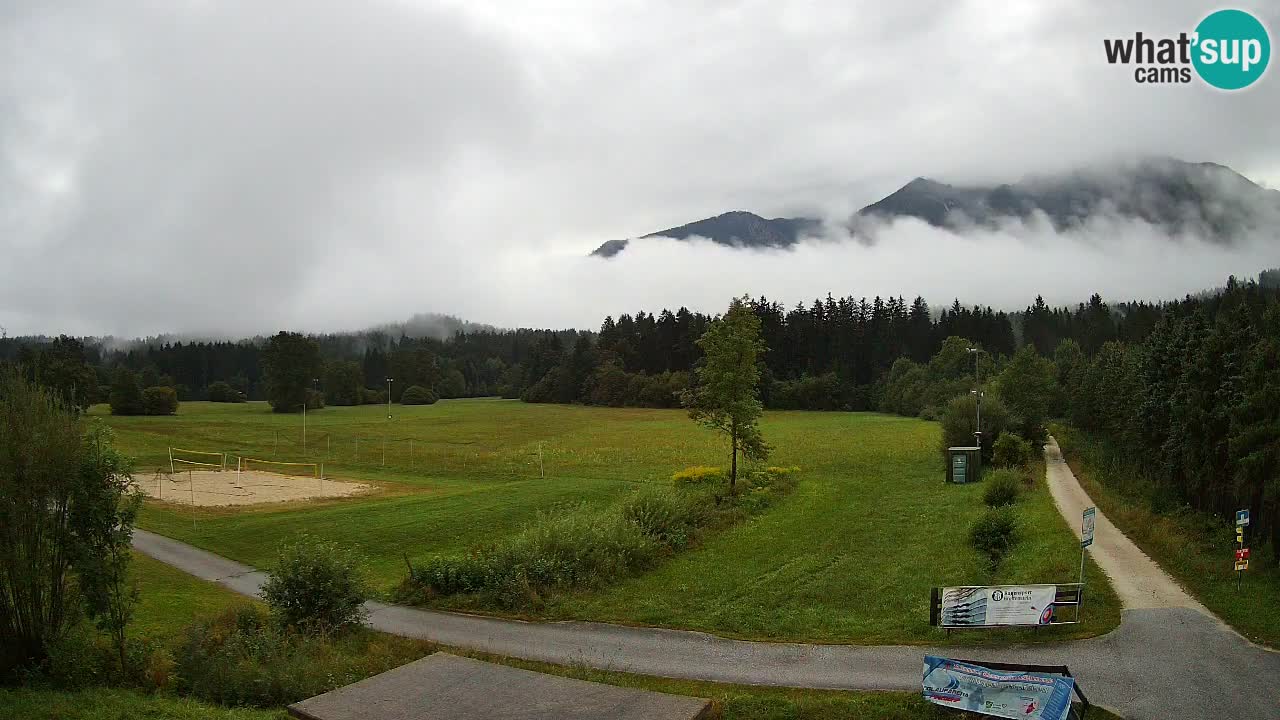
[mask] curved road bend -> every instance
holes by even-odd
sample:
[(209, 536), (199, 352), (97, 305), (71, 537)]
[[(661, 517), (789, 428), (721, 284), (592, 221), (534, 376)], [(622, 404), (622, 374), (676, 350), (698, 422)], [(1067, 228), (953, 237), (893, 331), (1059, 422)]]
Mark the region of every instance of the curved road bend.
[[(1170, 720), (1179, 719), (1280, 720), (1280, 654), (1250, 644), (1199, 605), (1099, 513), (1092, 555), (1111, 578), (1126, 607), (1121, 627), (1104, 637), (1048, 645), (999, 648), (930, 648), (919, 646), (864, 646), (753, 642), (721, 638), (699, 632), (631, 627), (589, 622), (528, 622), (442, 612), (369, 602), (369, 626), (381, 631), (494, 654), (560, 664), (583, 664), (602, 669), (669, 677), (731, 683), (856, 690), (919, 690), (923, 654), (958, 655), (974, 660), (1069, 665), (1091, 700), (1132, 720)], [(136, 550), (244, 595), (256, 595), (266, 575), (259, 570), (139, 529), (133, 537)], [(1078, 527), (1081, 509), (1092, 504), (1063, 460), (1055, 440), (1045, 446), (1050, 490), (1069, 524)]]

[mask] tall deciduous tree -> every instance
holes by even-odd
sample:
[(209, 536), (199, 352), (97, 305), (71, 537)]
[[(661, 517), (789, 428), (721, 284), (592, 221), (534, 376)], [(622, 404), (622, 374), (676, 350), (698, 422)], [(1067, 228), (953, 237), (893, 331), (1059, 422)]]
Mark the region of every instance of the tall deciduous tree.
[(1034, 346), (1029, 344), (1019, 349), (1000, 375), (998, 380), (999, 396), (1016, 418), (1019, 432), (1023, 437), (1037, 444), (1042, 443), (1045, 439), (1044, 423), (1050, 412), (1052, 404), (1059, 394), (1056, 377), (1057, 369), (1053, 362), (1039, 356)]
[(84, 437), (75, 411), (63, 398), (9, 370), (0, 370), (0, 677), (18, 667), (43, 660), (51, 646), (86, 609), (121, 647), (132, 594), (127, 585), (128, 549), (138, 500), (129, 494), (130, 478), (125, 460), (111, 449), (110, 435), (97, 428)]
[(318, 346), (315, 341), (300, 334), (283, 331), (272, 337), (262, 356), (267, 398), (274, 412), (299, 412), (309, 399), (309, 393), (315, 380), (320, 374), (321, 365)]
[(714, 322), (697, 342), (704, 354), (704, 362), (696, 371), (698, 381), (697, 386), (683, 392), (681, 400), (694, 421), (725, 434), (729, 438), (731, 449), (730, 489), (736, 489), (738, 455), (755, 460), (766, 460), (770, 450), (759, 431), (758, 420), (762, 413), (759, 391), (760, 371), (757, 360), (766, 349), (760, 337), (760, 321), (746, 297), (732, 301), (726, 314)]

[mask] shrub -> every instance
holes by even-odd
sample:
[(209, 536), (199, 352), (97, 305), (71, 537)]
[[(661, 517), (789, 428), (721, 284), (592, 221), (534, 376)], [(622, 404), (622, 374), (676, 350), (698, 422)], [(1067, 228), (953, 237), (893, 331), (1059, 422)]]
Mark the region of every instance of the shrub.
[(303, 535), (296, 541), (283, 547), (262, 591), (265, 600), (279, 623), (285, 628), (295, 628), (307, 633), (330, 632), (360, 623), (365, 615), (363, 603), (369, 594), (357, 554), (336, 544)]
[(672, 480), (677, 484), (704, 484), (721, 483), (727, 478), (727, 472), (723, 468), (707, 466), (691, 466), (672, 474)]
[(699, 496), (667, 488), (652, 487), (639, 490), (622, 503), (621, 512), (624, 519), (634, 525), (644, 534), (668, 549), (679, 550), (687, 545), (699, 526), (706, 522), (709, 510)]
[(178, 691), (207, 701), (236, 706), (278, 707), (343, 686), (397, 666), (430, 652), (432, 648), (422, 643), (360, 630), (338, 637), (301, 635), (281, 629), (260, 606), (245, 604), (189, 626), (174, 653), (174, 683)]
[(992, 463), (997, 467), (1014, 467), (1023, 468), (1029, 465), (1033, 457), (1032, 444), (1015, 433), (1009, 432), (1001, 432), (993, 445), (993, 454)]
[(0, 572), (5, 587), (0, 593), (0, 680), (17, 668), (39, 665), (47, 658), (50, 646), (71, 625), (87, 614), (115, 634), (127, 621), (132, 596), (125, 581), (129, 554), (129, 539), (140, 501), (132, 494), (127, 460), (113, 448), (110, 431), (98, 420), (86, 429), (75, 408), (49, 389), (27, 381), (15, 367), (0, 367), (0, 531), (3, 535)]
[(937, 421), (939, 418), (939, 411), (937, 407), (932, 405), (929, 405), (924, 407), (919, 411), (918, 416), (919, 419), (929, 421)]
[(552, 588), (589, 586), (650, 567), (658, 556), (658, 543), (617, 512), (595, 512), (579, 508), (553, 515), (543, 515), (515, 535), (462, 557), (436, 557), (420, 568), (413, 568), (412, 583), (431, 594), (483, 593), (487, 599), (505, 607), (518, 607), (539, 603), (542, 593)]
[(114, 641), (106, 635), (96, 631), (91, 623), (77, 620), (69, 629), (49, 644), (44, 662), (36, 669), (28, 669), (18, 675), (23, 684), (44, 684), (61, 689), (71, 690), (104, 685), (137, 688), (151, 691), (167, 689), (173, 682), (173, 658), (169, 650), (147, 638), (129, 638), (123, 654), (123, 665), (119, 650)]
[(428, 405), (433, 404), (438, 401), (435, 393), (428, 389), (418, 385), (413, 385), (406, 389), (401, 395), (400, 402), (403, 405)]
[(990, 508), (970, 527), (970, 541), (973, 547), (985, 556), (993, 567), (1011, 550), (1017, 539), (1017, 523), (1012, 507)]
[(246, 401), (244, 394), (235, 389), (228, 383), (224, 381), (217, 381), (208, 385), (207, 392), (207, 397), (210, 402), (230, 403), (238, 403)]
[(1020, 485), (1021, 473), (1011, 469), (998, 469), (989, 472), (986, 477), (983, 498), (985, 504), (991, 508), (1013, 505), (1017, 500), (1021, 489)]
[(145, 389), (142, 394), (143, 409), (146, 415), (172, 415), (176, 413), (178, 406), (177, 393), (172, 387), (154, 386)]

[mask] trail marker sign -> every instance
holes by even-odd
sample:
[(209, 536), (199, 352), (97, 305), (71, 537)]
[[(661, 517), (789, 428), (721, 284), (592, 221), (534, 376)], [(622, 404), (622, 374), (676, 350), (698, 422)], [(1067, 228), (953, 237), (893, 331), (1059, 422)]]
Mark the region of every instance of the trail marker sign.
[(1237, 561), (1246, 560), (1249, 558), (1249, 548), (1241, 548), (1236, 550), (1235, 554), (1235, 558)]
[(1239, 527), (1248, 526), (1250, 523), (1250, 511), (1246, 509), (1236, 511), (1236, 526)]
[(1244, 560), (1237, 560), (1235, 563), (1235, 571), (1241, 572), (1248, 569), (1248, 559)]
[(1092, 545), (1094, 539), (1096, 523), (1095, 517), (1096, 513), (1096, 507), (1089, 507), (1083, 511), (1081, 547), (1086, 548)]

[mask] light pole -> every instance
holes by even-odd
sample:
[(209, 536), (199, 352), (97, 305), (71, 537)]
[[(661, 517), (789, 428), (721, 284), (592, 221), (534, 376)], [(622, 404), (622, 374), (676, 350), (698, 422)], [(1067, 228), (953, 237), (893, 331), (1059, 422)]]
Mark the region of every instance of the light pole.
[(387, 384), (387, 416), (388, 420), (392, 420), (391, 405), (391, 390), (393, 378), (387, 376), (386, 380)]
[(975, 389), (970, 393), (975, 396), (976, 418), (975, 432), (974, 433), (977, 447), (981, 450), (981, 400), (983, 395), (980, 384), (978, 359), (979, 353), (983, 351), (979, 348), (971, 347), (967, 349), (974, 357), (975, 379)]
[[(305, 456), (307, 444), (306, 415), (307, 405), (310, 398), (304, 398), (304, 402), (302, 405), (302, 447), (303, 453)], [(319, 392), (318, 387), (319, 378), (313, 378), (313, 387), (317, 393)]]

